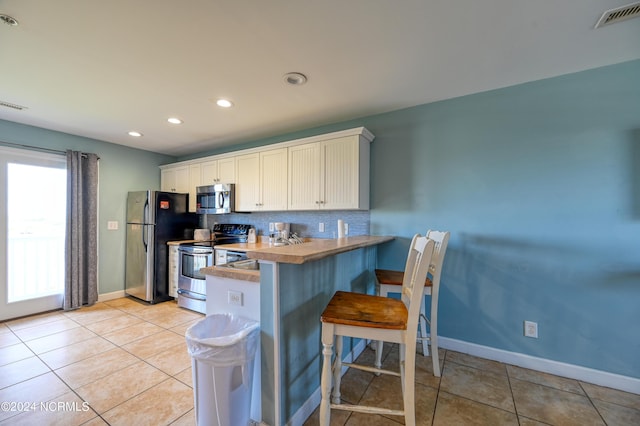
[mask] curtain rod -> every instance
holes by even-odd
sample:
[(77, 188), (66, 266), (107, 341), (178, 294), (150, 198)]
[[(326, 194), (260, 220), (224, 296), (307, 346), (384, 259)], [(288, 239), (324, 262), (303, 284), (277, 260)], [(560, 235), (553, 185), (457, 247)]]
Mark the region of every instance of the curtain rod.
[[(0, 141), (0, 144), (9, 146), (14, 147), (25, 148), (30, 150), (34, 150), (52, 153), (65, 156), (66, 155), (66, 151), (47, 148), (34, 146), (3, 141)], [(83, 155), (87, 155), (84, 152)], [(98, 156), (98, 160), (100, 159)]]

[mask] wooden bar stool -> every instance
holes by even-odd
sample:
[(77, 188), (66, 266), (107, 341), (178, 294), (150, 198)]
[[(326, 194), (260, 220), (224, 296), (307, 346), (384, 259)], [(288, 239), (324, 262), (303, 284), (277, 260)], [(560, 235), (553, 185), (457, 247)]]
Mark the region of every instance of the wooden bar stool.
[[(404, 274), (401, 300), (385, 297), (340, 291), (336, 292), (321, 315), (322, 328), (323, 364), (321, 382), (320, 425), (326, 426), (330, 424), (331, 408), (360, 412), (404, 416), (405, 424), (409, 426), (415, 426), (415, 370), (416, 338), (423, 287), (431, 260), (435, 243), (426, 237), (415, 235), (412, 240)], [(398, 343), (400, 347), (400, 364), (398, 372), (350, 363), (343, 365), (373, 372), (394, 375), (401, 378), (403, 401), (403, 410), (393, 410), (375, 407), (341, 404), (340, 383), (341, 379), (343, 336)], [(331, 367), (334, 339), (336, 349), (333, 367)], [(333, 392), (330, 404), (329, 393), (332, 387), (333, 376)]]
[[(429, 356), (428, 344), (430, 343), (434, 375), (439, 378), (441, 374), (439, 365), (437, 325), (438, 299), (441, 271), (450, 235), (450, 232), (444, 232), (429, 230), (426, 236), (435, 242), (435, 246), (429, 270), (431, 277), (426, 279), (420, 309), (420, 339), (422, 344), (423, 356)], [(378, 284), (378, 294), (385, 297), (390, 293), (400, 293), (403, 282), (403, 271), (376, 269), (375, 272)], [(379, 341), (374, 344), (376, 351), (376, 359), (375, 366), (380, 369), (382, 356), (383, 342)], [(429, 319), (426, 315), (424, 296), (431, 296), (431, 311)], [(430, 329), (427, 335), (427, 324)]]

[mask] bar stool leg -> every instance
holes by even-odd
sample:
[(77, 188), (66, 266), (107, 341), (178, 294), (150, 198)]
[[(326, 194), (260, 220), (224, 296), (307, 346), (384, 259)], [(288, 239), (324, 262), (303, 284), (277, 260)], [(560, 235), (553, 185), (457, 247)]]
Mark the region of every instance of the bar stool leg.
[(416, 354), (415, 347), (404, 348), (404, 359), (402, 363), (402, 383), (405, 418), (405, 426), (415, 426), (415, 398), (414, 394), (415, 390), (415, 362)]
[(333, 351), (334, 329), (333, 324), (323, 323), (322, 327), (323, 363), (321, 379), (321, 392), (320, 415), (320, 426), (330, 426), (330, 398), (329, 394), (331, 389), (331, 377), (332, 373), (331, 368), (331, 359)]
[(341, 383), (342, 355), (343, 341), (344, 337), (339, 335), (335, 337), (335, 354), (333, 370), (333, 389), (331, 402), (334, 404), (341, 404), (341, 394), (340, 389)]
[(428, 356), (429, 354), (427, 330), (427, 326), (425, 302), (424, 300), (425, 296), (423, 294), (422, 298), (420, 310), (420, 319), (419, 323), (421, 340), (423, 352), (423, 356)]

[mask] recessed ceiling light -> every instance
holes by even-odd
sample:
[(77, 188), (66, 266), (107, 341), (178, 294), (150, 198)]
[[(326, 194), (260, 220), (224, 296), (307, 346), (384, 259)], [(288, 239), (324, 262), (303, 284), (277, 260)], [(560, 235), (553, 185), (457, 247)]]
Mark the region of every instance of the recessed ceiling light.
[(226, 99), (218, 99), (216, 102), (217, 105), (223, 108), (229, 108), (233, 106), (233, 103), (230, 101)]
[(6, 24), (12, 26), (18, 26), (19, 24), (19, 22), (14, 18), (8, 15), (2, 14), (0, 14), (0, 20)]
[(184, 122), (180, 119), (175, 117), (171, 117), (167, 119), (168, 122), (172, 124), (181, 124)]
[(128, 134), (133, 137), (142, 137), (143, 135), (142, 133), (135, 131), (129, 131)]
[(307, 82), (307, 78), (304, 74), (297, 72), (293, 72), (285, 74), (283, 78), (286, 83), (292, 85), (302, 85), (306, 83)]

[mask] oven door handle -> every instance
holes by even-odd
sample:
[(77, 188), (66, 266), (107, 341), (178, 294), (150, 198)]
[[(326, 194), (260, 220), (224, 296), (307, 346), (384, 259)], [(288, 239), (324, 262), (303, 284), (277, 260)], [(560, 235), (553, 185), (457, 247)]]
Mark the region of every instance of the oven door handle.
[(193, 299), (193, 300), (206, 301), (206, 296), (200, 296), (186, 290), (180, 289), (178, 289), (177, 293), (182, 296), (186, 298)]

